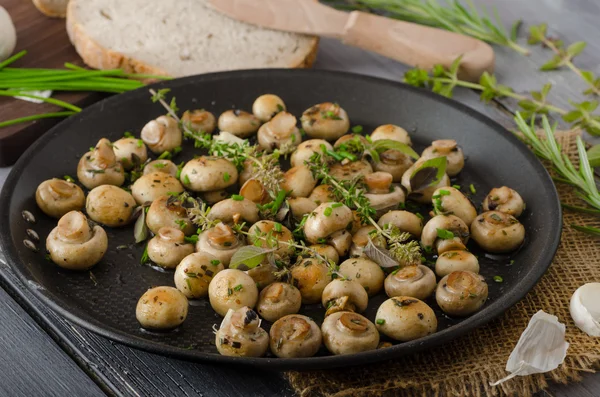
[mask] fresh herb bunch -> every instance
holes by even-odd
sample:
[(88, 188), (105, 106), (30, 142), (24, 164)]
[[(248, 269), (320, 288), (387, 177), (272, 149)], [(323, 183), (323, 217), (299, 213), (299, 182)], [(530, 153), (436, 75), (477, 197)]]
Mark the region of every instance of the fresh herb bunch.
[(521, 54), (528, 55), (529, 51), (516, 43), (518, 30), (521, 24), (521, 20), (517, 20), (512, 26), (509, 34), (504, 27), (498, 16), (496, 9), (492, 9), (494, 16), (495, 22), (487, 10), (482, 7), (480, 12), (470, 0), (465, 0), (466, 7), (457, 0), (450, 1), (445, 6), (433, 0), (324, 0), (325, 3), (344, 10), (356, 10), (380, 13), (386, 16), (401, 20), (439, 28), (473, 37), (488, 42), (508, 47)]

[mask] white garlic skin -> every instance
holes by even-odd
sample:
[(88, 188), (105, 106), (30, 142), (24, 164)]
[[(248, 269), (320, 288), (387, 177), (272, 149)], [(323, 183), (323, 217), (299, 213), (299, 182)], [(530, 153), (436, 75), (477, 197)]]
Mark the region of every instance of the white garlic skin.
[(0, 6), (0, 62), (10, 57), (15, 48), (17, 39), (16, 30), (12, 20), (9, 14), (4, 8)]
[(570, 299), (570, 314), (577, 327), (588, 335), (598, 337), (600, 336), (600, 283), (587, 283), (577, 289)]

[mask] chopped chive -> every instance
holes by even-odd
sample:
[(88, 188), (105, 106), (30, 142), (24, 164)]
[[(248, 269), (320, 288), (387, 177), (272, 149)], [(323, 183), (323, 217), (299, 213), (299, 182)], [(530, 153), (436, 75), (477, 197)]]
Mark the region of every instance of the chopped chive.
[(146, 246), (144, 250), (141, 258), (140, 263), (143, 264), (147, 263), (149, 260), (149, 258), (147, 246)]
[(385, 324), (385, 319), (377, 319), (376, 322), (378, 325), (382, 325)]
[(134, 136), (131, 132), (127, 131), (125, 132), (124, 132), (123, 136), (126, 138), (134, 138)]
[(331, 208), (338, 208), (343, 206), (343, 204), (338, 202), (334, 203), (331, 206)]
[(332, 214), (332, 209), (331, 207), (327, 207), (327, 209), (326, 207), (323, 214), (328, 217), (329, 216)]
[(215, 266), (219, 265), (220, 264), (220, 260), (214, 259), (216, 260), (211, 260), (211, 262), (210, 263)]
[(232, 195), (231, 198), (235, 201), (242, 201), (244, 200), (244, 196), (236, 194)]
[(143, 142), (141, 139), (138, 139), (137, 142), (137, 146), (138, 148), (142, 148), (144, 143)]
[(233, 290), (235, 291), (239, 291), (243, 289), (243, 285), (241, 284), (237, 284), (239, 285), (235, 286)]
[(75, 179), (68, 175), (66, 175), (63, 177), (65, 181), (73, 183), (75, 183)]
[(419, 213), (415, 213), (416, 216), (422, 220), (424, 220), (424, 216), (423, 215)]
[(167, 151), (165, 151), (157, 158), (160, 160), (167, 159), (171, 159), (172, 157), (172, 156), (171, 152)]
[(194, 244), (198, 242), (198, 235), (191, 235), (193, 236), (185, 237), (184, 238), (185, 242)]
[(280, 223), (276, 222), (274, 225), (274, 228), (276, 232), (282, 232), (282, 225)]
[(450, 195), (450, 192), (447, 190), (443, 190), (443, 189), (439, 191), (439, 195), (441, 196), (445, 196)]
[(184, 184), (189, 186), (191, 183), (191, 182), (188, 175), (186, 175), (188, 174), (184, 175), (183, 180)]
[(458, 190), (460, 190), (461, 186), (459, 185), (452, 185), (452, 187)]
[(493, 277), (493, 280), (498, 283), (502, 283), (503, 282), (503, 278), (501, 276), (497, 275)]
[(223, 179), (225, 182), (229, 182), (230, 178), (230, 176), (228, 172), (225, 172), (223, 175)]
[(453, 232), (445, 229), (437, 228), (437, 236), (442, 239), (451, 239), (455, 237), (455, 236)]
[(476, 194), (476, 190), (473, 184), (470, 184), (469, 188), (472, 194)]
[(361, 133), (363, 130), (363, 126), (361, 125), (357, 125), (353, 127), (352, 128), (352, 132), (355, 133)]

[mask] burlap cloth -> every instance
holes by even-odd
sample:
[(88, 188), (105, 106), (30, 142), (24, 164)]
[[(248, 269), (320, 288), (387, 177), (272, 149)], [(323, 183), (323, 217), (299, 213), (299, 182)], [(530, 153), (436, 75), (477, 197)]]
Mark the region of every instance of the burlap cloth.
[[(552, 265), (537, 285), (525, 298), (499, 318), (467, 335), (436, 349), (378, 364), (340, 370), (286, 373), (292, 386), (300, 396), (458, 396), (490, 396), (513, 395), (527, 397), (548, 386), (548, 381), (563, 383), (579, 380), (582, 372), (594, 372), (594, 368), (600, 361), (600, 338), (589, 337), (575, 326), (569, 314), (569, 303), (572, 293), (585, 282), (600, 282), (600, 241), (576, 231), (568, 225), (581, 224), (600, 227), (600, 218), (565, 210), (561, 244)], [(515, 378), (497, 387), (490, 387), (489, 383), (500, 379), (509, 374), (504, 370), (508, 358), (531, 317), (540, 309), (558, 317), (559, 321), (566, 323), (566, 339), (570, 344), (565, 361), (559, 368), (549, 373)], [(577, 132), (556, 134), (565, 152), (574, 160), (577, 152), (575, 141)], [(562, 202), (569, 204), (582, 205), (569, 186), (558, 184), (558, 189)]]

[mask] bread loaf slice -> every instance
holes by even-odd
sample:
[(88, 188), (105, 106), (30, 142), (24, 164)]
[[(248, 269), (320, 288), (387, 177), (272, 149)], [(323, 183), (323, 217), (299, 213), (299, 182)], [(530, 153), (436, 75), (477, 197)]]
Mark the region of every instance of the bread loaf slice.
[(65, 17), (68, 4), (70, 0), (33, 0), (34, 5), (38, 8), (38, 10), (50, 17)]
[(129, 72), (146, 73), (173, 76), (183, 76), (216, 71), (258, 68), (277, 68), (310, 67), (316, 56), (318, 41), (316, 37), (271, 30), (236, 21), (211, 9), (206, 0), (71, 0), (67, 12), (67, 31), (71, 41), (86, 64), (94, 68), (102, 69), (121, 68)]

